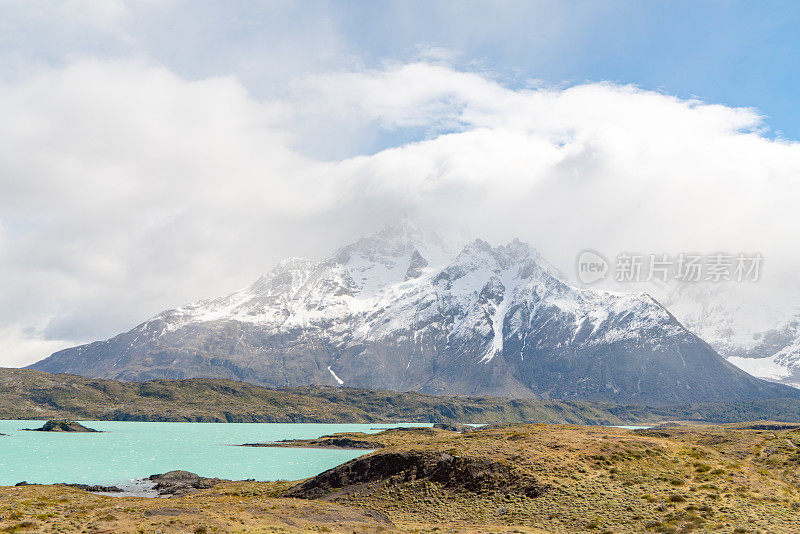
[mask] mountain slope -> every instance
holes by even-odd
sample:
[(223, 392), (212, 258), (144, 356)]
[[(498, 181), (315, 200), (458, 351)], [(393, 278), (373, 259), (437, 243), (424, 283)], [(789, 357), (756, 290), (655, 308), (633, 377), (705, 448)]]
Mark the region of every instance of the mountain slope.
[(40, 370), (128, 380), (199, 377), (231, 378), (273, 387), (321, 384), (445, 394), (494, 395), (516, 397), (573, 398), (654, 405), (799, 396), (800, 392), (753, 378), (724, 361), (711, 347), (689, 332), (658, 303), (645, 294), (623, 294), (571, 288), (534, 249), (516, 240), (498, 248), (478, 239), (455, 254), (445, 244), (406, 226), (397, 226), (356, 242), (322, 261), (287, 259), (244, 291), (166, 311), (125, 333), (108, 340), (63, 350), (30, 367)]

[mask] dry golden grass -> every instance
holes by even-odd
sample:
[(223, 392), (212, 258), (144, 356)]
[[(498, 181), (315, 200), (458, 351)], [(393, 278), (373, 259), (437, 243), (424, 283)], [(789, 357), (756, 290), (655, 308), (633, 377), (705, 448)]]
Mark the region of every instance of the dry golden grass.
[(272, 484), (225, 483), (215, 488), (179, 498), (163, 499), (104, 497), (69, 488), (56, 486), (30, 486), (18, 488), (3, 488), (0, 494), (0, 532), (82, 532), (98, 534), (103, 533), (196, 533), (231, 532), (244, 533), (267, 532), (295, 533), (302, 532), (356, 532), (370, 533), (385, 532), (390, 525), (359, 510), (337, 504), (296, 499), (277, 499), (268, 497)]

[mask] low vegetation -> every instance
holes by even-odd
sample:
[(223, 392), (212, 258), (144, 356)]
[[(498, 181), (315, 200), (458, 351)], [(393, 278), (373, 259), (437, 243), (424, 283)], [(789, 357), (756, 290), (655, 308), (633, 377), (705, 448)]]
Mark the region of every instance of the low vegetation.
[(132, 383), (18, 369), (0, 369), (0, 419), (45, 419), (222, 422), (327, 422), (350, 423), (405, 422), (515, 423), (532, 422), (612, 425), (637, 424), (670, 420), (690, 420), (722, 423), (764, 419), (800, 422), (800, 400), (781, 399), (725, 404), (702, 404), (660, 408), (592, 402), (457, 396), (443, 397), (423, 394), (327, 387), (305, 387), (273, 389), (221, 379), (158, 380)]

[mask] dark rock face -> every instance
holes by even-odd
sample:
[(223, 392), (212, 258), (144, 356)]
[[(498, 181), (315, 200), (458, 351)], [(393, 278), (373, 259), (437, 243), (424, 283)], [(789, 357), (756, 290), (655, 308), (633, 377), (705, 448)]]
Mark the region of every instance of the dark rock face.
[(146, 479), (155, 483), (154, 488), (160, 495), (178, 496), (193, 493), (197, 490), (210, 488), (219, 483), (226, 481), (218, 478), (206, 478), (190, 472), (179, 470), (175, 470), (162, 474), (156, 474), (152, 475)]
[(571, 288), (537, 251), (518, 241), (494, 248), (480, 239), (445, 258), (445, 253), (408, 230), (388, 230), (350, 245), (323, 261), (288, 259), (244, 291), (167, 311), (113, 339), (63, 350), (31, 366), (37, 370), (133, 381), (203, 377), (232, 379), (272, 387), (323, 385), (419, 392), (443, 395), (486, 395), (517, 398), (578, 399), (657, 406), (675, 404), (800, 397), (800, 390), (759, 380), (730, 365), (707, 344), (684, 328), (665, 308), (645, 294), (622, 294)]
[(33, 429), (24, 429), (30, 431), (53, 432), (99, 432), (99, 431), (85, 426), (75, 421), (53, 420), (48, 420), (41, 428)]
[(417, 278), (423, 274), (423, 269), (429, 265), (426, 259), (415, 249), (411, 256), (408, 268), (405, 275), (405, 281), (412, 279)]
[(479, 493), (494, 492), (505, 494), (523, 494), (529, 497), (539, 497), (549, 488), (528, 477), (519, 477), (508, 464), (483, 459), (465, 458), (448, 454), (438, 454), (419, 451), (377, 453), (353, 460), (314, 477), (289, 490), (285, 496), (310, 499), (331, 498), (355, 488), (361, 489), (365, 485), (386, 483), (391, 480), (397, 482), (422, 481), (426, 480), (438, 483), (448, 490), (466, 491)]

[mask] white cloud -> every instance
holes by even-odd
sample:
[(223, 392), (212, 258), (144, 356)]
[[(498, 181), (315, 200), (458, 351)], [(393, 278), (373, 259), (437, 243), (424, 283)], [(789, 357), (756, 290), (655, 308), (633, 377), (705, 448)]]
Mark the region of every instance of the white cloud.
[(43, 354), (49, 354), (68, 347), (72, 344), (65, 340), (47, 340), (39, 338), (32, 329), (16, 324), (0, 327), (0, 367), (21, 367), (42, 358)]
[[(756, 111), (687, 101), (626, 86), (594, 84), (565, 88), (507, 88), (487, 73), (458, 71), (441, 62), (391, 63), (382, 68), (315, 75), (293, 82), (290, 97), (254, 99), (234, 76), (188, 80), (151, 61), (91, 61), (46, 69), (0, 88), (0, 265), (4, 288), (0, 295), (0, 364), (18, 364), (42, 358), (55, 346), (113, 335), (168, 307), (239, 288), (288, 255), (320, 255), (403, 214), (449, 232), (466, 232), (498, 242), (519, 237), (536, 245), (562, 269), (569, 271), (577, 251), (590, 246), (611, 255), (621, 250), (663, 252), (731, 250), (764, 252), (773, 284), (793, 281), (799, 255), (793, 246), (800, 224), (794, 203), (800, 196), (800, 145), (765, 138), (761, 118)], [(374, 154), (321, 162), (309, 156), (322, 144), (380, 135), (417, 139)]]
[[(344, 174), (362, 176), (358, 190), (368, 184), (414, 200), (410, 204), (429, 203), (430, 212), (456, 188), (474, 204), (464, 203), (459, 214), (444, 209), (441, 218), (469, 221), (478, 228), (507, 232), (509, 224), (517, 231), (542, 238), (536, 240), (547, 244), (555, 226), (559, 242), (647, 250), (738, 249), (786, 252), (787, 232), (799, 229), (793, 204), (799, 189), (800, 145), (763, 138), (758, 132), (763, 125), (756, 111), (681, 100), (662, 94), (608, 84), (591, 84), (564, 89), (510, 90), (479, 74), (454, 71), (445, 67), (419, 64), (393, 66), (386, 70), (317, 78), (315, 86), (323, 89), (318, 102), (333, 103), (338, 117), (352, 110), (356, 120), (377, 119), (392, 127), (425, 125), (448, 129), (457, 128), (458, 133), (436, 136), (424, 142), (343, 163)], [(509, 202), (516, 207), (513, 220), (507, 220)]]

